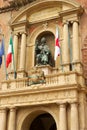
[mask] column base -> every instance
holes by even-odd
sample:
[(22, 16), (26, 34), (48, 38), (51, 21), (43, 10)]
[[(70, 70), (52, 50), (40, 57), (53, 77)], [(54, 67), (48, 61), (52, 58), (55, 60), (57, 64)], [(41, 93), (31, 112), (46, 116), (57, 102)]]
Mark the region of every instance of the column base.
[(21, 69), (22, 70), (18, 70), (17, 73), (17, 78), (22, 78), (27, 76), (27, 72), (26, 71)]
[(75, 61), (77, 62), (67, 63), (65, 63), (61, 65), (64, 72), (73, 71), (77, 70), (75, 71), (79, 72), (82, 72), (82, 63), (78, 61), (79, 62)]
[(17, 72), (14, 72), (12, 69), (12, 71), (8, 73), (8, 75), (7, 79), (12, 79), (10, 80), (15, 79), (17, 78)]
[(82, 72), (82, 63), (79, 61), (74, 61), (76, 62), (72, 62), (73, 68), (73, 70), (75, 70), (79, 72)]
[(62, 66), (62, 70), (65, 72), (71, 71), (70, 70), (70, 63), (65, 63), (60, 66)]
[(44, 72), (45, 75), (51, 74), (52, 72), (52, 67), (49, 65), (39, 65), (41, 66), (36, 66), (37, 69), (39, 69)]

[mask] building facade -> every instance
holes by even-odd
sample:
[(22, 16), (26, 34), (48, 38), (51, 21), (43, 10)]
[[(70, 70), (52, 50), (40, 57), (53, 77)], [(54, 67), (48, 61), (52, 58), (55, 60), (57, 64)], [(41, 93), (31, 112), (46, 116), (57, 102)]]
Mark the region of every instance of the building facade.
[[(0, 38), (2, 39), (4, 33), (5, 48), (6, 52), (8, 48), (10, 35), (12, 34), (13, 38), (14, 52), (14, 62), (12, 62), (6, 70), (4, 63), (4, 56), (3, 61), (0, 71), (0, 79), (1, 83), (0, 88), (0, 126), (1, 130), (56, 130), (87, 130), (87, 88), (86, 90), (87, 84), (87, 21), (87, 2), (80, 0), (77, 1), (73, 0), (31, 0), (11, 1), (2, 1), (0, 7), (0, 32), (1, 30)], [(60, 47), (60, 56), (57, 57), (56, 61), (54, 60), (56, 29), (58, 32)], [(41, 38), (45, 38), (46, 42), (44, 43), (47, 45), (42, 47)], [(6, 79), (6, 72), (8, 73), (8, 77)], [(50, 51), (50, 57), (48, 54)], [(43, 53), (45, 49), (45, 54)], [(36, 59), (39, 58), (39, 60)]]

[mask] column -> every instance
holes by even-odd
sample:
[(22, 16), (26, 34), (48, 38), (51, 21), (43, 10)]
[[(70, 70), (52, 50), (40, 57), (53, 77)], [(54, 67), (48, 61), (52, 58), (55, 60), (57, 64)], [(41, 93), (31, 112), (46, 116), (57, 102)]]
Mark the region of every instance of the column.
[(18, 54), (18, 34), (15, 34), (14, 37), (14, 58), (15, 64), (15, 68), (17, 71), (17, 66)]
[(59, 130), (67, 130), (67, 125), (66, 112), (66, 104), (60, 104), (59, 107), (60, 107), (59, 116)]
[(72, 49), (73, 53), (73, 62), (78, 62), (80, 58), (79, 48), (80, 50), (79, 45), (80, 47), (79, 40), (79, 30), (78, 21), (74, 21), (73, 24), (73, 42), (72, 47), (73, 51)]
[(26, 37), (26, 33), (23, 33), (22, 36), (21, 41), (21, 45), (20, 58), (20, 70), (24, 70), (25, 68), (25, 61), (26, 49), (26, 41), (27, 41)]
[(79, 96), (80, 102), (79, 108), (77, 109), (79, 109), (79, 113), (80, 113), (79, 117), (80, 127), (79, 125), (80, 129), (81, 130), (86, 130), (87, 119), (86, 118), (87, 113), (86, 106), (87, 105), (86, 102), (86, 94), (83, 92), (81, 92)]
[(79, 36), (79, 25), (78, 21), (74, 21), (73, 24), (73, 40), (72, 49), (73, 47), (72, 51), (73, 57), (72, 55), (73, 58), (73, 62), (72, 60), (73, 65), (73, 69), (81, 72), (82, 70), (82, 66), (80, 62), (80, 49)]
[(69, 38), (68, 27), (68, 23), (66, 23), (68, 22), (64, 23), (63, 32), (63, 38), (62, 51), (62, 60), (64, 71), (69, 71), (69, 48), (68, 44)]
[(71, 130), (79, 130), (78, 117), (78, 103), (71, 103)]
[[(14, 76), (15, 76), (16, 79), (17, 64), (18, 56), (18, 34), (14, 34), (14, 39), (13, 43), (14, 49), (14, 59), (12, 61), (11, 68), (12, 72), (10, 73), (9, 74), (10, 79), (14, 79)], [(15, 75), (14, 75), (14, 71), (15, 71)]]
[(14, 107), (12, 108), (10, 108), (10, 114), (9, 119), (8, 130), (16, 130), (16, 108)]
[(2, 130), (6, 130), (6, 122), (7, 112), (6, 108), (0, 108), (0, 129)]

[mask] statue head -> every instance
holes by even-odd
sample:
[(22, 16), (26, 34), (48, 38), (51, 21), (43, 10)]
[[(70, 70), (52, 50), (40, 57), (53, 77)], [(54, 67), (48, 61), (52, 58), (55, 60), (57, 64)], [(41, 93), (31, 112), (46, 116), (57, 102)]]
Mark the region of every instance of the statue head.
[(41, 38), (41, 43), (46, 43), (46, 38), (44, 37)]

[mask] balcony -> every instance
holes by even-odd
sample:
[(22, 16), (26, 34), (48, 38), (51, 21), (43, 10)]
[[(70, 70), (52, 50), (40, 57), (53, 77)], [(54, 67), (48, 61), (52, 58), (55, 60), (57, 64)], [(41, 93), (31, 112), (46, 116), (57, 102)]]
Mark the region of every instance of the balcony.
[(44, 80), (43, 78), (42, 80), (38, 78), (38, 81), (32, 81), (32, 78), (28, 77), (19, 78), (15, 79), (9, 79), (2, 82), (1, 92), (2, 91), (6, 91), (13, 90), (17, 91), (18, 90), (25, 90), (29, 89), (27, 90), (31, 89), (29, 90), (38, 89), (45, 89), (49, 88), (47, 89), (51, 88), (64, 89), (64, 88), (67, 89), (71, 87), (71, 88), (75, 86), (79, 86), (80, 88), (80, 86), (85, 87), (82, 85), (86, 84), (84, 83), (84, 79), (82, 75), (82, 74), (75, 71), (71, 71), (69, 72), (65, 72), (55, 73), (47, 75), (44, 76)]
[[(60, 72), (56, 70), (51, 70), (51, 68), (47, 70), (49, 74), (48, 75), (46, 70), (46, 72), (44, 71), (45, 74), (37, 80), (34, 79), (38, 76), (39, 76), (37, 72), (37, 74), (32, 76), (33, 75), (29, 75), (26, 77), (22, 77), (22, 75), (21, 75), (16, 79), (9, 79), (2, 82), (2, 84), (0, 92), (0, 99), (1, 97), (0, 105), (3, 106), (7, 107), (11, 105), (19, 106), (35, 105), (51, 103), (71, 102), (73, 101), (77, 102), (78, 100), (78, 92), (86, 89), (83, 76), (82, 75), (82, 74), (75, 71), (64, 72)], [(37, 71), (35, 70), (31, 73), (35, 74)], [(48, 67), (46, 68), (41, 68), (44, 70), (48, 68)]]

